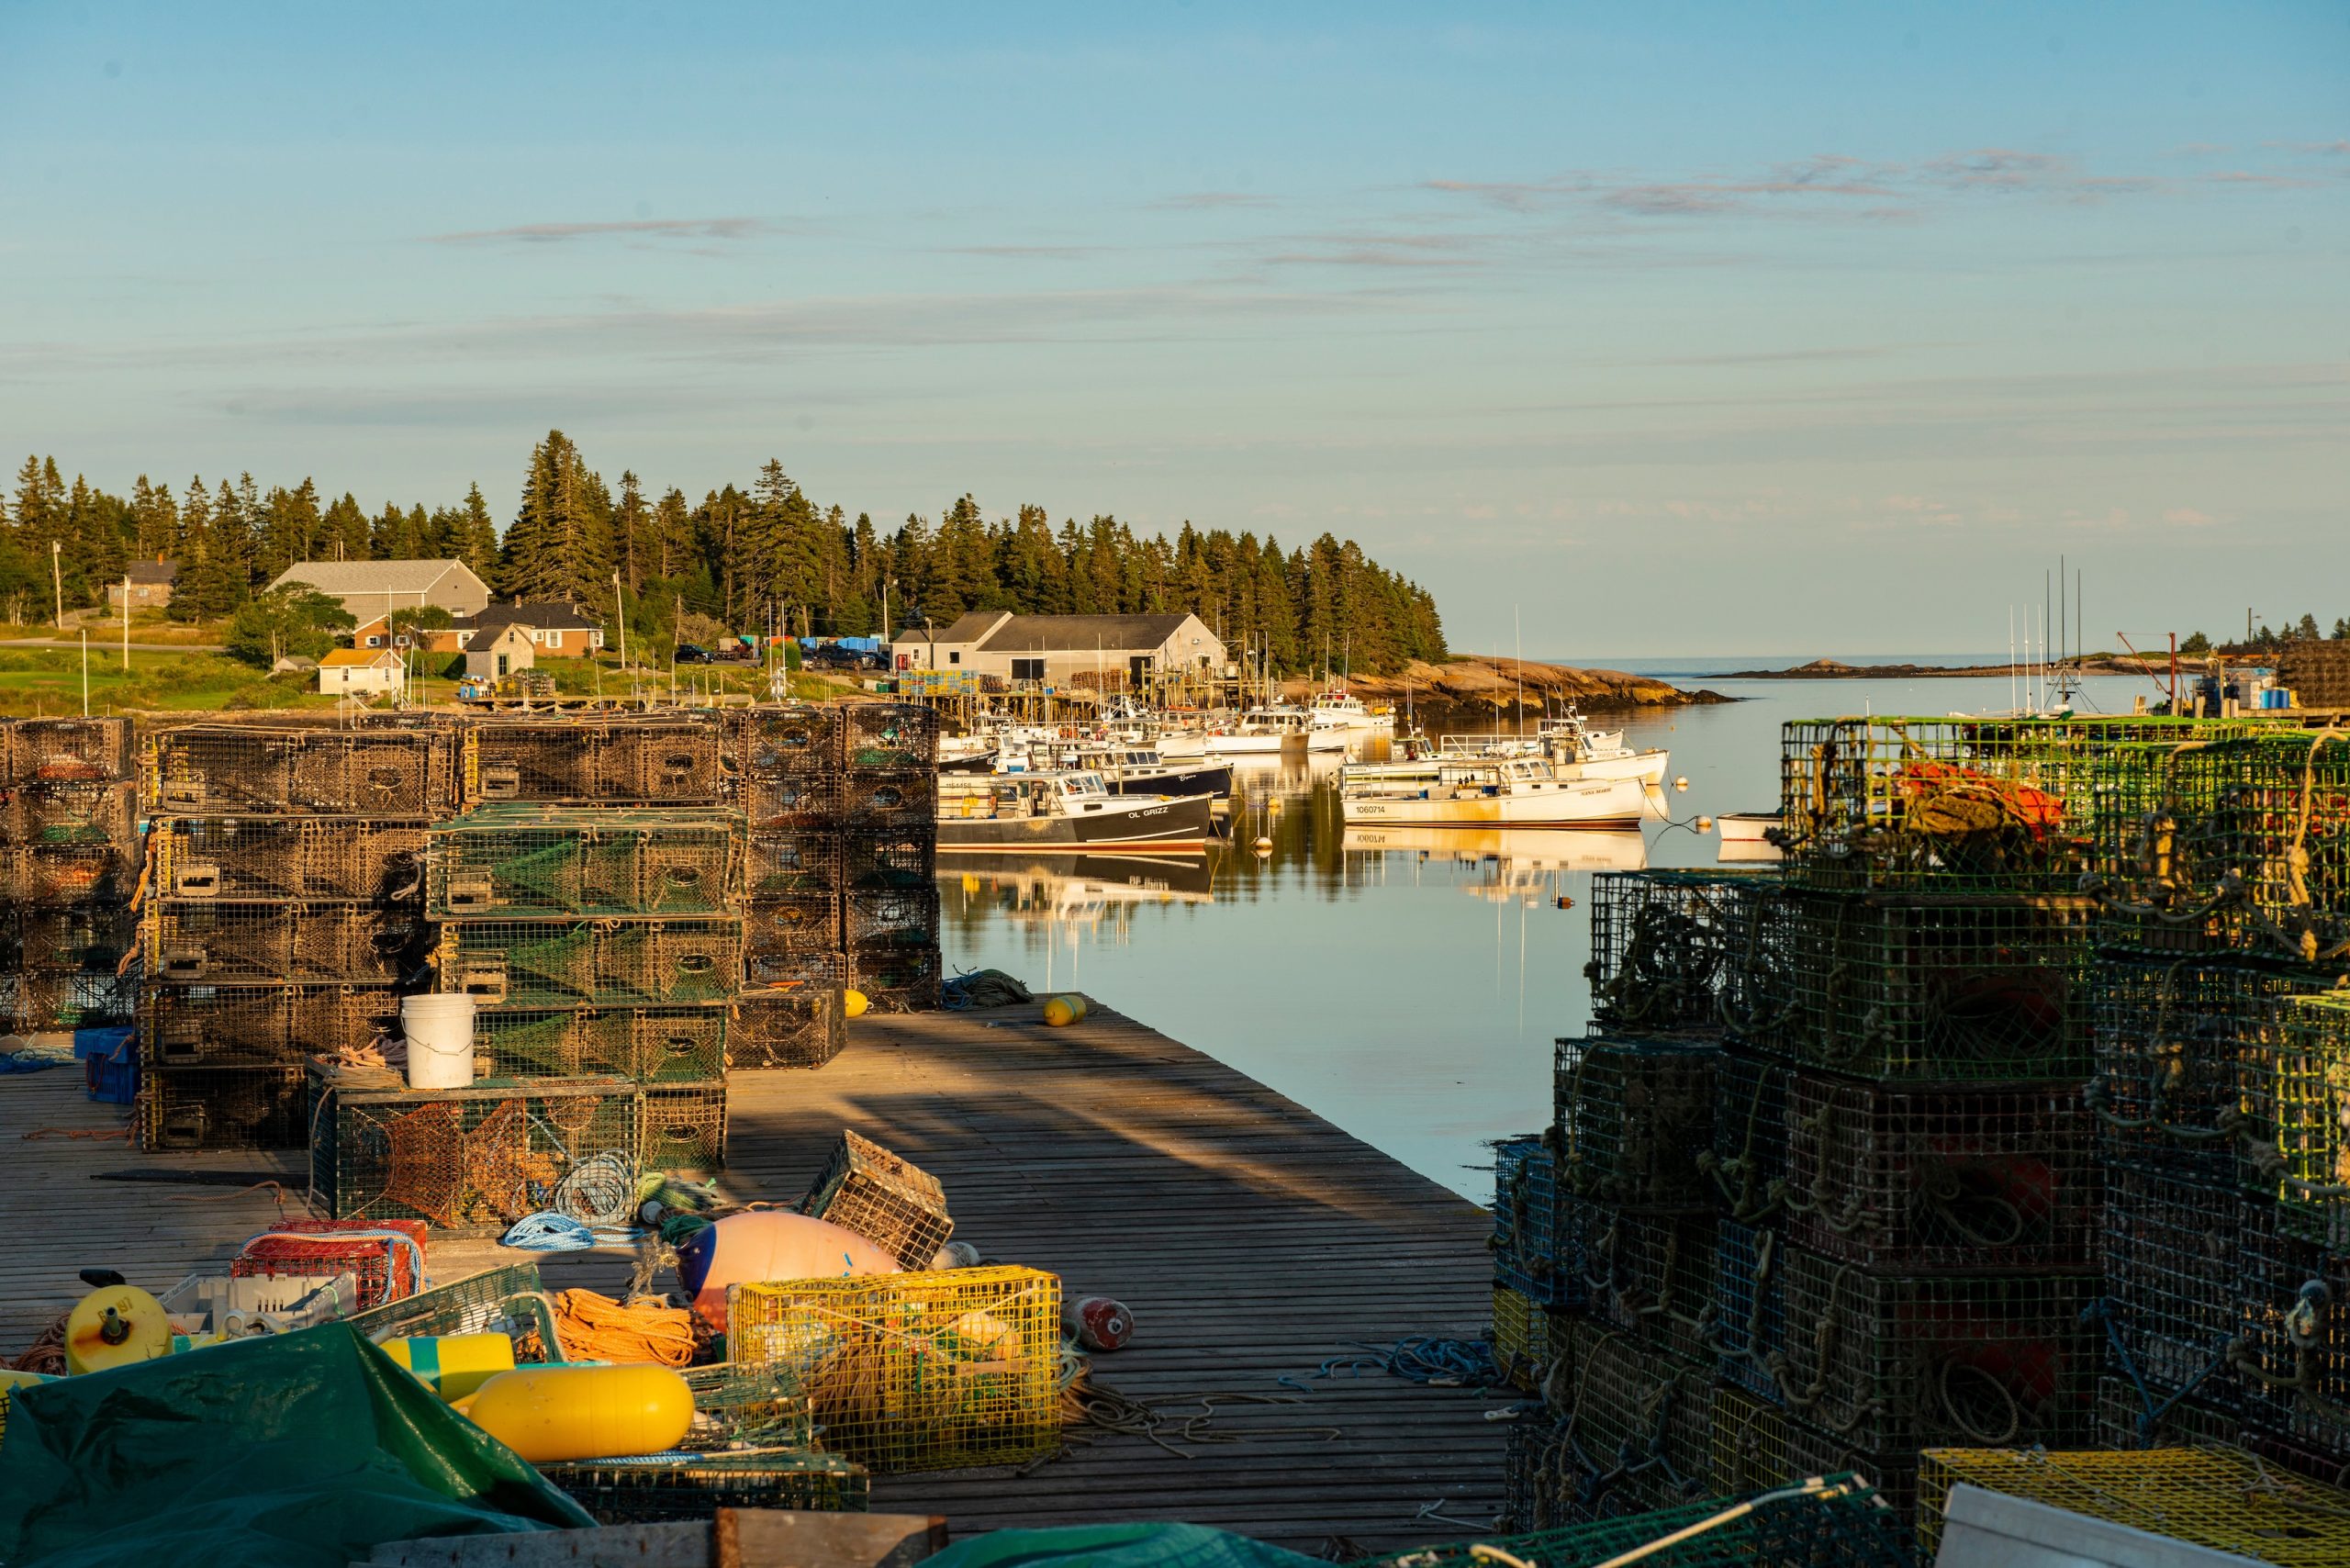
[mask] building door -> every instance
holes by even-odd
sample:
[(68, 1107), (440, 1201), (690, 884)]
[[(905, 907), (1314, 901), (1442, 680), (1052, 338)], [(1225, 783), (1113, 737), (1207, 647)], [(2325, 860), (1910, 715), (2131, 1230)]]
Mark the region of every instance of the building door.
[(1147, 687), (1153, 660), (1147, 655), (1136, 655), (1129, 659), (1129, 673), (1131, 685), (1137, 689)]
[(500, 677), (506, 676), (509, 672), (509, 656), (506, 653), (500, 652), (496, 655), (497, 674)]

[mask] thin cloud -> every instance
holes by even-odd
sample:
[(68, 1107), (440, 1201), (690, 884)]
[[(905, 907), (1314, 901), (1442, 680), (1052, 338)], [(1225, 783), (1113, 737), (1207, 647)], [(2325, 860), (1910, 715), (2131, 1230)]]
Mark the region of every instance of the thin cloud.
[(694, 240), (744, 240), (774, 230), (778, 226), (768, 219), (743, 217), (725, 217), (706, 218), (673, 219), (650, 218), (603, 222), (520, 224), (498, 229), (449, 232), (424, 237), (431, 243), (471, 244), (511, 242), (541, 244), (587, 239), (627, 236)]
[(1098, 246), (1026, 244), (989, 244), (951, 247), (945, 248), (945, 253), (1009, 259), (1076, 260), (1103, 252), (1108, 248)]
[(1270, 207), (1275, 205), (1273, 198), (1258, 194), (1225, 191), (1202, 191), (1169, 195), (1147, 205), (1153, 210), (1195, 210), (1226, 208), (1254, 208)]

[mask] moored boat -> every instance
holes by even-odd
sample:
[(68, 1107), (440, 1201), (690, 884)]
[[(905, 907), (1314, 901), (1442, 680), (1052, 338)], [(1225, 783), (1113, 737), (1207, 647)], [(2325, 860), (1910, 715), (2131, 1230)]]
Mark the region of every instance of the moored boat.
[(1146, 846), (1154, 850), (1203, 850), (1214, 834), (1210, 795), (1117, 795), (1100, 774), (1086, 772), (990, 775), (941, 775), (936, 841), (940, 851), (1097, 849), (1118, 846)]
[(1412, 790), (1383, 782), (1374, 789), (1341, 789), (1342, 817), (1347, 825), (1391, 823), (1437, 827), (1637, 827), (1647, 807), (1647, 790), (1637, 778), (1562, 778), (1544, 757), (1516, 757), (1445, 761), (1435, 779)]

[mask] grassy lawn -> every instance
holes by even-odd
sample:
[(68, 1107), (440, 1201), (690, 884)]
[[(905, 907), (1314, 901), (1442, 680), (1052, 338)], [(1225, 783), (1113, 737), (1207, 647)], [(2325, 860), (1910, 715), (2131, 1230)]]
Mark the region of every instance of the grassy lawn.
[[(87, 711), (95, 714), (129, 709), (180, 711), (269, 710), (330, 705), (333, 700), (314, 691), (315, 677), (287, 675), (272, 679), (252, 666), (211, 653), (133, 652), (126, 673), (118, 648), (106, 648), (94, 642), (87, 661)], [(79, 649), (0, 649), (0, 712), (11, 715), (73, 714), (84, 711), (84, 661)]]

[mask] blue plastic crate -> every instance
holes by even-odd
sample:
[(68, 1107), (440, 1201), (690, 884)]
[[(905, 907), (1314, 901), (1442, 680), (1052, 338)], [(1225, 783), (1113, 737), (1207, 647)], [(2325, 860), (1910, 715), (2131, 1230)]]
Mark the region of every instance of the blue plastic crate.
[[(84, 1059), (87, 1097), (95, 1102), (128, 1105), (136, 1103), (140, 1069), (136, 1043), (128, 1031), (122, 1031), (120, 1039), (109, 1053), (87, 1055)], [(111, 1031), (87, 1031), (84, 1033), (103, 1033)]]

